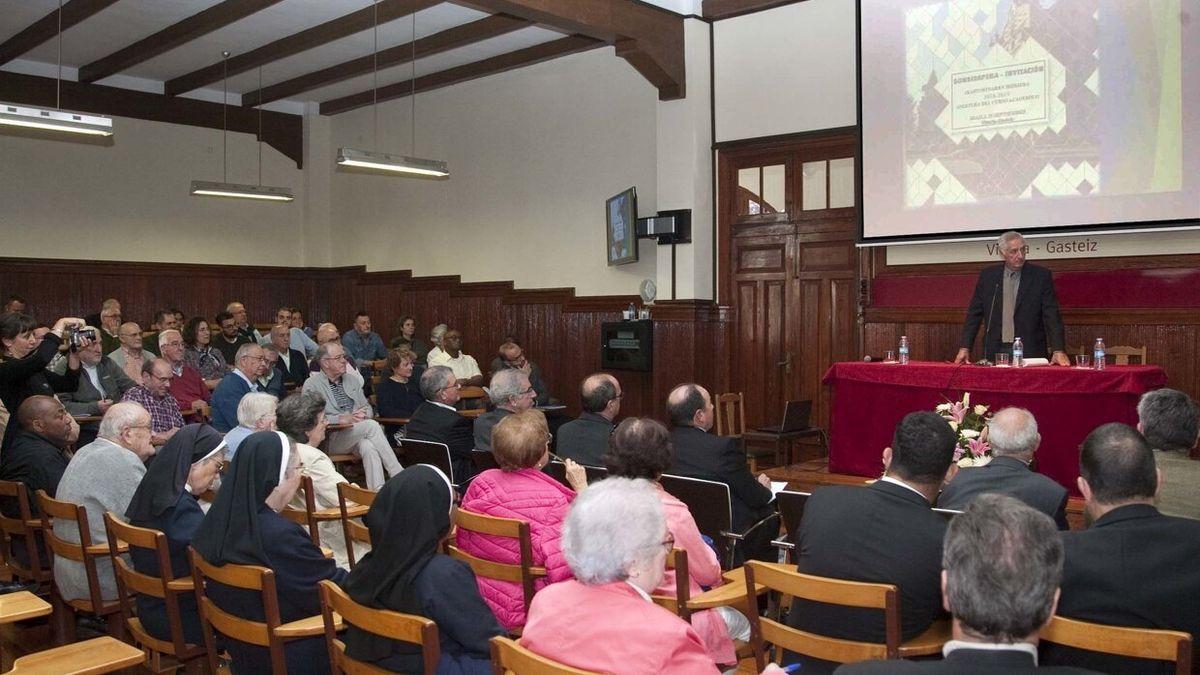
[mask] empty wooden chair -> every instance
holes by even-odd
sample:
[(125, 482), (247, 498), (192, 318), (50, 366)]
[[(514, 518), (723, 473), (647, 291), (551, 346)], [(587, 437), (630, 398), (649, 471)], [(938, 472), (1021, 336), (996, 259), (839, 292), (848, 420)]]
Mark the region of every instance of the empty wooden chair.
[(139, 649), (109, 636), (104, 636), (26, 655), (15, 660), (6, 675), (97, 675), (118, 671), (135, 666), (144, 661), (144, 655)]
[(529, 524), (522, 520), (495, 517), (474, 513), (460, 508), (455, 511), (454, 522), (457, 529), (494, 536), (515, 538), (518, 542), (521, 561), (517, 564), (506, 564), (477, 557), (464, 551), (454, 544), (448, 545), (448, 554), (467, 563), (478, 576), (519, 584), (522, 588), (524, 607), (527, 614), (535, 591), (535, 580), (547, 575), (544, 567), (534, 566)]
[(1175, 663), (1175, 675), (1186, 675), (1192, 672), (1193, 640), (1190, 634), (1179, 631), (1111, 626), (1071, 619), (1055, 615), (1040, 634), (1042, 641), (1090, 651), (1133, 658), (1160, 660)]
[(12, 481), (0, 481), (0, 499), (9, 499), (16, 504), (18, 517), (9, 517), (0, 512), (0, 531), (3, 537), (0, 553), (4, 563), (16, 579), (23, 582), (40, 584), (49, 582), (52, 577), (52, 569), (44, 541), (41, 518), (33, 518), (28, 489), (23, 483)]
[(492, 666), (494, 675), (597, 675), (591, 672), (570, 667), (538, 655), (522, 647), (512, 639), (498, 636), (491, 639)]
[(348, 562), (351, 570), (355, 563), (354, 543), (359, 542), (370, 546), (370, 537), (368, 529), (351, 513), (356, 513), (358, 508), (364, 509), (361, 515), (365, 515), (375, 498), (377, 492), (348, 483), (338, 483), (339, 511), (345, 539)]
[(716, 419), (715, 424), (717, 436), (741, 436), (745, 430), (745, 416), (743, 395), (740, 391), (736, 393), (726, 393), (718, 395), (714, 402)]
[[(173, 672), (181, 663), (189, 673), (200, 672), (206, 652), (203, 644), (187, 643), (183, 627), (183, 611), (195, 611), (195, 603), (187, 602), (181, 607), (180, 598), (194, 598), (194, 585), (191, 577), (176, 579), (173, 574), (166, 535), (158, 530), (132, 526), (121, 521), (110, 512), (104, 515), (118, 585), (121, 614), (133, 640), (147, 654), (147, 668), (156, 673)], [(171, 636), (168, 641), (151, 636), (133, 610), (132, 599), (140, 594), (157, 598), (163, 602)], [(133, 566), (117, 553), (118, 547), (145, 550), (157, 560), (160, 576), (153, 576), (136, 571)], [(170, 656), (175, 663), (163, 663), (163, 656)]]
[[(1131, 358), (1136, 360), (1136, 365), (1146, 365), (1148, 361), (1147, 347), (1143, 345), (1139, 347), (1124, 345), (1114, 345), (1106, 347), (1106, 362), (1115, 365), (1131, 365)], [(1081, 345), (1067, 347), (1068, 353), (1072, 355), (1080, 354), (1090, 356), (1094, 353), (1091, 345)]]
[(333, 674), (343, 673), (350, 674), (385, 672), (372, 664), (355, 660), (346, 654), (346, 645), (337, 635), (338, 623), (335, 617), (340, 616), (343, 623), (385, 638), (420, 645), (425, 675), (431, 675), (437, 671), (441, 655), (438, 629), (434, 621), (427, 618), (386, 610), (370, 608), (357, 603), (333, 582), (326, 580), (319, 583), (322, 604), (323, 624)]

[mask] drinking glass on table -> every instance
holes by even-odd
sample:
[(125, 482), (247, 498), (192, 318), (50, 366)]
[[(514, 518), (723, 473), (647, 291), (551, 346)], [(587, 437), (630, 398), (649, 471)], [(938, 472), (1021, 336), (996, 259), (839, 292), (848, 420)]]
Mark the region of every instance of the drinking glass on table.
[(886, 350), (883, 361), (885, 363), (895, 363), (896, 359), (895, 350)]
[(1001, 367), (1009, 367), (1011, 364), (1010, 357), (1010, 353), (997, 353), (995, 356), (995, 365)]
[(1076, 354), (1075, 357), (1075, 364), (1077, 368), (1088, 369), (1091, 365), (1091, 356), (1086, 354)]

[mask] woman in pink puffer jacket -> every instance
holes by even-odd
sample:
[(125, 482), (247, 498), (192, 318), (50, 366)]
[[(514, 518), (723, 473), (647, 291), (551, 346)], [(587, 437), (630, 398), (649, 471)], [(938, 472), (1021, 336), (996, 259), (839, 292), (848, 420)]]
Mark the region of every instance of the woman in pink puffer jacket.
[[(561, 527), (576, 493), (540, 470), (549, 460), (548, 446), (550, 437), (544, 415), (535, 409), (505, 416), (492, 431), (493, 452), (501, 468), (484, 471), (472, 481), (463, 498), (460, 509), (491, 516), (523, 520), (529, 523), (534, 565), (546, 567), (547, 577), (536, 582), (535, 589), (573, 577), (559, 545)], [(480, 593), (502, 625), (509, 631), (522, 627), (526, 620), (523, 591), (520, 584), (478, 577), (477, 581)], [(480, 534), (459, 529), (456, 537), (457, 545), (466, 552), (480, 558), (515, 565), (521, 561), (517, 539)], [(573, 485), (582, 488), (586, 483), (582, 466), (574, 469), (569, 466), (568, 475)]]

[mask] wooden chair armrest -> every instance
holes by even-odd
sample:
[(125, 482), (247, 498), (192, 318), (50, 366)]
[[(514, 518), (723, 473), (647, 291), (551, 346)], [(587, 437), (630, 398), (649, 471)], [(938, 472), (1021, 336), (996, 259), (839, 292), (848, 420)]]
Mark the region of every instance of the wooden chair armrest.
[(942, 619), (934, 622), (925, 632), (900, 645), (899, 650), (900, 658), (909, 658), (919, 656), (925, 656), (941, 654), (943, 645), (952, 638), (950, 619)]
[[(328, 509), (322, 509), (314, 512), (314, 516), (320, 519), (328, 518), (334, 520), (341, 519), (341, 512), (340, 508), (332, 508)], [(369, 507), (355, 504), (347, 504), (346, 512), (348, 518), (362, 517), (369, 511)]]
[[(324, 631), (324, 624), (322, 615), (316, 615), (307, 618), (283, 624), (276, 628), (275, 633), (278, 637), (289, 639), (322, 635)], [(335, 630), (344, 630), (344, 623), (338, 614), (334, 613)]]
[(190, 578), (179, 578), (168, 583), (168, 590), (176, 592), (190, 592), (194, 591), (194, 581)]
[(325, 546), (321, 546), (320, 549), (322, 553), (325, 558), (330, 559), (334, 558), (334, 553), (332, 549)]
[(381, 424), (390, 425), (405, 425), (409, 423), (410, 419), (401, 417), (375, 417), (374, 420)]
[(32, 520), (24, 521), (24, 527), (32, 529), (41, 530), (43, 526), (42, 520)]
[(534, 566), (530, 567), (530, 576), (539, 577), (544, 577), (548, 575), (548, 573), (545, 567)]
[[(100, 556), (108, 556), (112, 554), (108, 544), (95, 544), (87, 548), (87, 553), (91, 555)], [(117, 548), (118, 553), (124, 554), (129, 552), (128, 544), (120, 543)]]
[[(739, 567), (724, 573), (723, 578), (726, 583), (702, 593), (691, 596), (687, 604), (688, 610), (695, 611), (721, 606), (728, 606), (744, 604), (745, 598), (745, 573), (743, 568)], [(760, 594), (766, 591), (766, 587), (756, 583), (756, 592)]]

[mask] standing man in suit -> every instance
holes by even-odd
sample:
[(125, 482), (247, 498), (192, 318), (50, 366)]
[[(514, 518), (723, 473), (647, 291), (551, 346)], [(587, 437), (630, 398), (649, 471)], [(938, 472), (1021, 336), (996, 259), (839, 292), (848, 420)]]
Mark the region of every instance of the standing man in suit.
[(233, 370), (224, 377), (213, 392), (211, 400), (212, 418), (212, 426), (222, 433), (227, 433), (238, 425), (237, 409), (242, 397), (247, 393), (261, 390), (256, 381), (264, 371), (266, 363), (262, 348), (255, 343), (242, 343), (236, 352)]
[(1001, 265), (991, 266), (982, 270), (968, 308), (959, 350), (954, 363), (966, 363), (982, 322), (985, 330), (983, 340), (984, 358), (991, 359), (997, 353), (1011, 353), (1013, 340), (1017, 337), (1023, 338), (1024, 356), (1042, 358), (1048, 357), (1057, 365), (1068, 366), (1070, 362), (1065, 352), (1062, 322), (1051, 273), (1047, 268), (1025, 263), (1027, 249), (1024, 238), (1016, 231), (1008, 231), (998, 237), (998, 249), (1005, 262)]
[(460, 485), (474, 475), (474, 468), (470, 453), (474, 447), (473, 424), (471, 419), (463, 417), (453, 406), (459, 401), (461, 385), (451, 369), (445, 366), (430, 366), (422, 375), (420, 382), (421, 393), (425, 400), (413, 414), (406, 428), (407, 438), (444, 443), (449, 447), (454, 475), (453, 480)]
[(1012, 497), (996, 494), (982, 495), (951, 521), (946, 532), (941, 577), (942, 603), (952, 616), (952, 639), (943, 646), (944, 660), (906, 661), (869, 661), (845, 665), (837, 670), (838, 675), (907, 674), (950, 675), (958, 673), (1024, 674), (1029, 673), (1090, 673), (1076, 668), (1037, 667), (1037, 648), (1040, 631), (1051, 621), (1058, 598), (1063, 561), (1062, 545), (1049, 518)]
[[(714, 407), (709, 392), (697, 384), (687, 383), (676, 386), (668, 396), (667, 411), (671, 426), (670, 440), (675, 451), (670, 473), (724, 483), (730, 487), (733, 528), (741, 533), (773, 512), (770, 480), (762, 473), (756, 479), (746, 467), (746, 457), (739, 438), (721, 437), (708, 433), (715, 421)], [(778, 524), (772, 527), (767, 524), (758, 528), (744, 543), (742, 551), (746, 558), (774, 561), (777, 557), (770, 543), (778, 531)]]
[(285, 384), (289, 383), (297, 387), (302, 387), (310, 373), (308, 362), (302, 352), (291, 347), (291, 328), (285, 324), (279, 323), (272, 328), (269, 335), (270, 341), (268, 348), (276, 352), (280, 356), (273, 366), (279, 371)]
[(577, 419), (563, 425), (557, 433), (556, 454), (587, 466), (604, 466), (603, 455), (607, 452), (616, 417), (619, 413), (623, 394), (619, 382), (611, 375), (604, 373), (595, 373), (585, 379), (580, 387), (581, 415)]
[[(1085, 439), (1081, 452), (1078, 485), (1085, 501), (1085, 514), (1090, 524), (1089, 529), (1063, 533), (1065, 564), (1058, 615), (1107, 625), (1175, 630), (1200, 636), (1200, 521), (1163, 515), (1153, 506), (1160, 479), (1151, 447), (1137, 430), (1117, 422), (1099, 426)], [(1129, 674), (1174, 672), (1160, 662), (1109, 656), (1046, 644), (1041, 652), (1046, 663), (1082, 666), (1103, 672)]]
[(1016, 498), (1053, 518), (1061, 531), (1069, 529), (1065, 513), (1068, 494), (1066, 489), (1047, 476), (1031, 471), (1029, 467), (1041, 440), (1036, 420), (1030, 412), (1021, 408), (1010, 407), (998, 411), (987, 424), (988, 438), (994, 458), (985, 466), (962, 468), (945, 487), (938, 499), (938, 507), (961, 510), (982, 493), (1002, 493)]
[[(952, 460), (957, 437), (946, 421), (933, 412), (915, 412), (904, 416), (895, 431), (891, 447), (883, 449), (884, 476), (870, 486), (831, 486), (817, 489), (807, 501), (799, 530), (793, 534), (801, 573), (861, 582), (894, 584), (899, 588), (902, 640), (910, 640), (925, 631), (934, 621), (945, 616), (939, 591), (942, 551), (946, 520), (931, 507), (945, 479), (952, 477), (957, 467)], [(789, 626), (834, 638), (882, 643), (886, 636), (882, 612), (796, 599), (788, 616)], [(804, 672), (829, 672), (831, 663), (805, 657)]]

